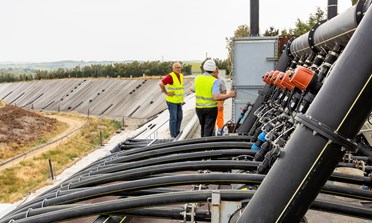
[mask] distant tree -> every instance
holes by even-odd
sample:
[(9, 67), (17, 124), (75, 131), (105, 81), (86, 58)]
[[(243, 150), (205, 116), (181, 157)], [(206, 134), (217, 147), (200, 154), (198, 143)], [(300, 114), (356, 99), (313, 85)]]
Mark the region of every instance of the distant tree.
[[(226, 71), (229, 76), (231, 76), (232, 66), (233, 47), (233, 43), (231, 39), (226, 38), (227, 43), (226, 47), (228, 51), (228, 57), (226, 63)], [(239, 26), (238, 27), (234, 32), (234, 37), (236, 38), (243, 37), (247, 37), (250, 35), (250, 31), (248, 25), (244, 24)]]
[[(59, 68), (56, 70), (46, 71), (48, 70), (35, 70), (35, 79), (39, 80), (44, 79), (69, 78), (68, 77), (80, 78), (93, 77), (130, 77), (142, 77), (143, 73), (147, 76), (162, 75), (168, 74), (172, 70), (172, 66), (175, 61), (162, 62), (158, 61), (149, 61), (143, 62), (136, 61), (129, 63), (120, 63), (101, 65), (103, 64), (93, 64), (81, 67), (76, 65), (74, 68), (68, 69)], [(32, 75), (20, 74), (22, 75), (15, 76), (7, 71), (7, 73), (0, 73), (0, 82), (5, 82), (18, 81), (29, 80), (34, 79)], [(182, 73), (189, 76), (192, 72), (192, 65), (190, 64), (181, 63), (182, 67)]]
[(44, 79), (48, 79), (48, 71), (44, 70), (36, 70), (35, 77), (35, 79), (39, 80)]
[(285, 29), (284, 28), (281, 32), (281, 35), (289, 35), (290, 34), (289, 31), (288, 31)]
[(250, 31), (248, 25), (244, 24), (242, 25), (241, 25), (237, 28), (238, 29), (234, 31), (234, 37), (246, 37), (250, 35)]
[(292, 29), (289, 30), (289, 34), (293, 35), (297, 35), (299, 36), (306, 33), (307, 32), (317, 23), (323, 20), (324, 20), (324, 18), (325, 12), (318, 7), (317, 6), (317, 10), (315, 14), (316, 15), (310, 14), (309, 19), (305, 22), (299, 19), (297, 19), (296, 26), (296, 28)]
[[(213, 60), (216, 64), (216, 66), (220, 69), (227, 70), (227, 68), (228, 60), (227, 59), (223, 60), (222, 60), (218, 58), (214, 58)], [(203, 70), (203, 66), (206, 60), (213, 59), (211, 58), (206, 58), (201, 64), (200, 68), (201, 72), (205, 71)]]
[(215, 57), (214, 62), (215, 62), (217, 67), (220, 69), (228, 70), (227, 69), (227, 62), (228, 62), (227, 60), (223, 60), (216, 58)]
[(8, 72), (0, 72), (0, 82), (13, 82), (17, 81), (17, 77), (13, 74)]
[(270, 26), (270, 28), (264, 31), (266, 32), (262, 35), (265, 36), (277, 36), (279, 33), (279, 29), (276, 29), (272, 26)]

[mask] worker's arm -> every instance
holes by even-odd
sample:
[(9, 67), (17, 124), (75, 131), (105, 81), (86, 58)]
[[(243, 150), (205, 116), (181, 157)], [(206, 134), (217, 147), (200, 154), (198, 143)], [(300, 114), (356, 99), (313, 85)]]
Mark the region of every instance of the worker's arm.
[(194, 93), (195, 93), (195, 91), (194, 82), (191, 82), (190, 91)]
[(232, 91), (227, 94), (220, 94), (219, 88), (219, 84), (217, 78), (213, 84), (212, 88), (212, 92), (213, 100), (222, 101), (235, 96), (235, 91)]
[(235, 91), (233, 91), (235, 90), (231, 91), (227, 94), (213, 94), (213, 99), (218, 101), (222, 101), (235, 96)]
[[(218, 106), (218, 110), (223, 110), (224, 108), (224, 102), (223, 101), (219, 101)], [(228, 91), (224, 90), (220, 93), (222, 94), (226, 94), (227, 92)]]
[(160, 80), (159, 85), (160, 87), (162, 92), (166, 94), (168, 96), (172, 96), (176, 93), (172, 92), (167, 92), (167, 91), (163, 82), (161, 81)]

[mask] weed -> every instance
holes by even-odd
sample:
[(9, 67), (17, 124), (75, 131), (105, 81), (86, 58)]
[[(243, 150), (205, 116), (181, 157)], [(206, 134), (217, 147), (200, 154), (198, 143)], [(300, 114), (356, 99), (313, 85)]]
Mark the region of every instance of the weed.
[(0, 199), (0, 203), (6, 203), (18, 201), (34, 190), (43, 187), (47, 183), (50, 173), (48, 160), (50, 159), (53, 167), (54, 173), (58, 175), (67, 168), (73, 165), (82, 157), (98, 148), (100, 142), (99, 135), (98, 126), (104, 126), (103, 136), (107, 138), (115, 132), (118, 127), (117, 123), (110, 120), (91, 117), (88, 125), (85, 126), (80, 130), (69, 140), (66, 139), (55, 148), (36, 156), (32, 159), (25, 160), (11, 167), (0, 171)]

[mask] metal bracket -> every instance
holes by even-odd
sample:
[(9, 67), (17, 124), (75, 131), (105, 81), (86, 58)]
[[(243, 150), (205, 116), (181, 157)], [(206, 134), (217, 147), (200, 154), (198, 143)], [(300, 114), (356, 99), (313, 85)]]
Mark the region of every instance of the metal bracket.
[(332, 142), (337, 144), (353, 152), (357, 151), (357, 144), (350, 139), (344, 137), (337, 132), (337, 131), (318, 121), (313, 118), (300, 113), (298, 113), (295, 119), (300, 123), (304, 125), (315, 132), (313, 133), (315, 134), (319, 133), (322, 136), (328, 139)]
[[(195, 203), (191, 204), (185, 204), (183, 205), (184, 211), (180, 213), (183, 215), (183, 221), (180, 222), (185, 223), (195, 223), (195, 216), (196, 208), (197, 208)], [(188, 217), (190, 219), (190, 221), (188, 221)], [(191, 216), (189, 217), (187, 216)]]
[(213, 190), (212, 193), (212, 210), (211, 223), (220, 223), (220, 210), (221, 198), (220, 191)]

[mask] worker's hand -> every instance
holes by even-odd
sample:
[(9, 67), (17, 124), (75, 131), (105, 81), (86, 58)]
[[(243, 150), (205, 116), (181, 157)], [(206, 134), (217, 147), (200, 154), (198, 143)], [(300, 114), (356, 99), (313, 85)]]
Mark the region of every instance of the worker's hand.
[(235, 97), (236, 93), (235, 89), (234, 91), (233, 89), (232, 92), (231, 90), (229, 94), (230, 96), (231, 97)]
[(194, 83), (193, 81), (190, 81), (190, 92), (195, 93), (195, 90), (193, 89)]
[(176, 94), (173, 92), (166, 92), (165, 94), (168, 96), (174, 96)]

